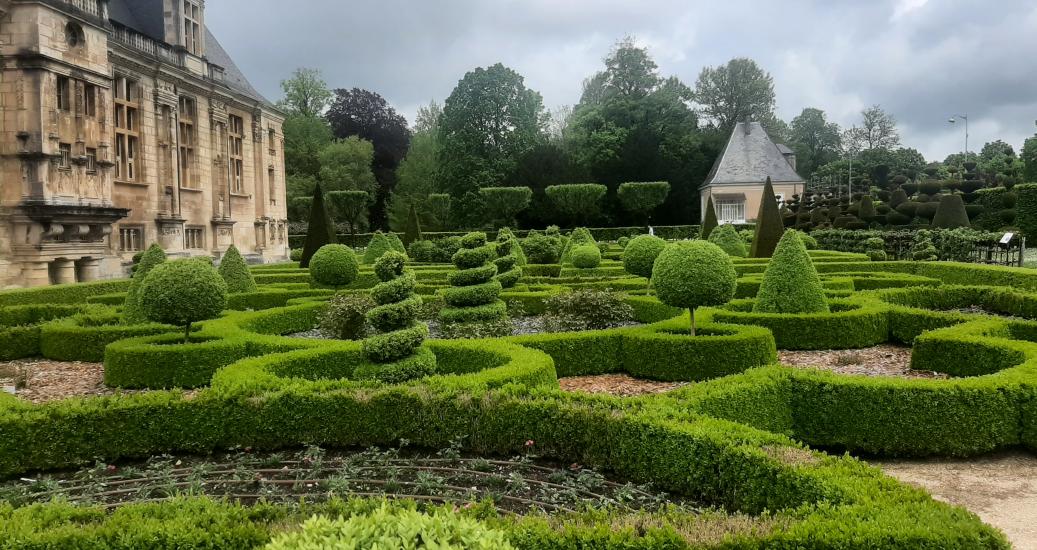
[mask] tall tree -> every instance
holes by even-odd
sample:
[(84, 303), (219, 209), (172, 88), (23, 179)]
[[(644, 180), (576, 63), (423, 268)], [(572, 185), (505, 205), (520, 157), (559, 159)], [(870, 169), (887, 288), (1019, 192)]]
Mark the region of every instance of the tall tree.
[(862, 111), (862, 121), (860, 126), (854, 126), (848, 133), (849, 145), (859, 151), (871, 149), (885, 149), (892, 150), (900, 144), (900, 138), (895, 118), (884, 110), (878, 105), (874, 105)]
[(430, 195), (440, 191), (437, 185), (439, 143), (438, 126), (442, 109), (437, 103), (432, 102), (427, 106), (420, 108), (416, 117), (414, 131), (409, 150), (396, 171), (396, 185), (390, 196), (387, 214), (390, 229), (397, 232), (403, 231), (407, 225), (410, 211), (413, 206), (422, 217), (421, 222), (424, 227), (440, 227), (433, 218), (430, 209), (426, 203)]
[(355, 136), (336, 141), (326, 147), (320, 154), (320, 180), (327, 191), (348, 190), (354, 190), (365, 191), (373, 194), (377, 187), (377, 182), (372, 172), (371, 167), (373, 156), (373, 147), (370, 142)]
[(487, 68), (478, 68), (467, 73), (460, 81), (445, 102), (439, 129), (440, 147), (440, 180), (442, 187), (456, 197), (461, 197), (467, 192), (473, 192), (482, 187), (498, 185), (513, 170), (520, 156), (544, 141), (547, 117), (540, 94), (525, 87), (523, 76), (499, 63)]
[(644, 97), (656, 90), (663, 81), (658, 72), (658, 67), (645, 48), (637, 46), (633, 37), (626, 37), (615, 45), (609, 55), (604, 59), (605, 69), (587, 81), (584, 92), (586, 96), (580, 103), (595, 102), (599, 103), (608, 99), (617, 97), (631, 99), (636, 99)]
[(1014, 159), (1016, 157), (1016, 153), (1011, 145), (1001, 140), (996, 140), (996, 141), (985, 143), (980, 153), (980, 158), (983, 160), (990, 161), (1001, 155)]
[(282, 81), (281, 85), (284, 96), (277, 104), (291, 116), (320, 117), (328, 107), (332, 94), (318, 69), (298, 68), (293, 74), (291, 78)]
[(371, 142), (375, 148), (372, 169), (379, 185), (371, 211), (372, 225), (383, 226), (385, 219), (385, 204), (396, 183), (395, 172), (408, 150), (411, 134), (406, 121), (382, 96), (374, 92), (358, 88), (335, 90), (334, 97), (326, 116), (337, 139), (356, 136)]
[(736, 123), (749, 119), (762, 122), (774, 120), (775, 96), (772, 77), (758, 66), (751, 58), (734, 58), (724, 65), (703, 68), (697, 80), (693, 99), (701, 106), (702, 113), (724, 132), (730, 131)]
[(1023, 179), (1027, 182), (1037, 182), (1037, 136), (1033, 136), (1025, 140), (1023, 147), (1020, 153), (1020, 157), (1023, 162)]
[(320, 117), (304, 115), (290, 115), (285, 120), (283, 127), (285, 143), (285, 167), (287, 176), (318, 177), (320, 170), (320, 152), (333, 141), (331, 129), (327, 122)]
[(838, 159), (841, 146), (841, 131), (838, 124), (828, 121), (824, 111), (816, 108), (804, 108), (800, 115), (794, 118), (791, 125), (791, 145), (797, 153), (797, 168), (800, 174), (808, 178), (821, 166), (827, 163)]

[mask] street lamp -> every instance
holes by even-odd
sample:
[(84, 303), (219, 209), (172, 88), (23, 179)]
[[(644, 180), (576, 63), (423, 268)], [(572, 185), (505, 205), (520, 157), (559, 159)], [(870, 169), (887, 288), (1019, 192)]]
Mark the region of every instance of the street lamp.
[(968, 143), (969, 137), (968, 122), (968, 118), (967, 114), (963, 115), (959, 115), (953, 116), (948, 120), (949, 123), (954, 124), (960, 119), (964, 121), (965, 125), (965, 148), (964, 152), (965, 160), (968, 161), (969, 154)]

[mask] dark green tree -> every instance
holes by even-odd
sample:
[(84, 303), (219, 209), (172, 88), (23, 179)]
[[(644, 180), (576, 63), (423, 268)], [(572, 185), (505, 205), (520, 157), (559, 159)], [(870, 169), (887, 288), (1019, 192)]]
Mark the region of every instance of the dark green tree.
[(373, 201), (372, 195), (365, 191), (359, 190), (349, 190), (345, 191), (332, 191), (327, 194), (328, 202), (336, 220), (340, 220), (347, 224), (350, 235), (350, 246), (357, 246), (356, 235), (366, 227), (368, 222), (368, 210)]
[(530, 206), (533, 193), (529, 187), (482, 187), (479, 192), (486, 207), (488, 220), (496, 227), (511, 226), (515, 225), (515, 216)]
[(770, 178), (768, 177), (762, 194), (760, 207), (755, 224), (755, 231), (751, 249), (750, 256), (756, 258), (768, 258), (772, 256), (777, 245), (784, 233), (784, 226)]
[(607, 192), (607, 187), (599, 184), (569, 184), (552, 186), (546, 189), (547, 196), (556, 209), (565, 219), (578, 225), (586, 225), (600, 214), (602, 202)]
[(753, 308), (753, 312), (768, 313), (795, 314), (828, 312), (829, 308), (820, 278), (806, 249), (796, 230), (789, 230), (783, 235), (767, 267)]
[(702, 113), (726, 134), (737, 123), (747, 120), (758, 121), (765, 123), (774, 119), (775, 97), (772, 77), (758, 66), (751, 58), (736, 58), (721, 66), (704, 68), (697, 79), (694, 94), (695, 102), (701, 105)]
[(715, 207), (713, 203), (712, 196), (708, 197), (704, 221), (701, 230), (701, 239), (708, 240), (713, 232), (718, 226), (718, 220), (716, 214)]
[(321, 185), (316, 184), (312, 200), (306, 239), (300, 263), (300, 268), (308, 268), (311, 257), (322, 247), (328, 244), (333, 244), (337, 242), (334, 224), (328, 211)]
[(670, 184), (666, 182), (629, 182), (620, 184), (617, 194), (619, 200), (624, 209), (642, 217), (645, 225), (650, 225), (653, 211), (664, 203), (670, 191)]
[(960, 194), (948, 194), (941, 197), (934, 217), (932, 221), (932, 227), (940, 229), (952, 229), (960, 227), (971, 227), (964, 203)]
[(422, 240), (422, 234), (420, 220), (415, 205), (411, 203), (410, 212), (408, 218), (408, 223), (405, 230), (403, 239), (405, 244), (408, 245), (414, 242)]

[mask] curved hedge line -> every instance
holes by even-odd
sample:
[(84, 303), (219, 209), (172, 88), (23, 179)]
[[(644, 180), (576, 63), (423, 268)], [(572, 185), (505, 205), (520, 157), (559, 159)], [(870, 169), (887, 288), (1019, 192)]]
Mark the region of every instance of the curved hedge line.
[(779, 349), (802, 350), (853, 349), (867, 347), (886, 342), (889, 337), (889, 325), (888, 308), (875, 300), (859, 299), (833, 299), (830, 303), (831, 313), (783, 314), (757, 313), (752, 311), (754, 300), (733, 300), (723, 308), (714, 310), (713, 317), (717, 322), (761, 326), (770, 329)]

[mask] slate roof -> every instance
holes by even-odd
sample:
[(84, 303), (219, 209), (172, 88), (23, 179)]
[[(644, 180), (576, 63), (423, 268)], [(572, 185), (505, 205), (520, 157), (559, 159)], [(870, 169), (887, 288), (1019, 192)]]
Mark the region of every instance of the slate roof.
[[(163, 0), (111, 0), (109, 6), (109, 15), (112, 21), (137, 31), (159, 42), (165, 42), (165, 35), (163, 7)], [(270, 101), (254, 88), (237, 65), (208, 28), (206, 26), (206, 57), (209, 62), (224, 68), (224, 83), (233, 90), (246, 96), (270, 105)]]
[(737, 123), (723, 152), (717, 160), (702, 186), (732, 184), (758, 183), (762, 185), (769, 176), (774, 183), (796, 182), (801, 183), (805, 181), (795, 170), (783, 155), (779, 145), (772, 141), (759, 122), (750, 122), (746, 133), (746, 123)]

